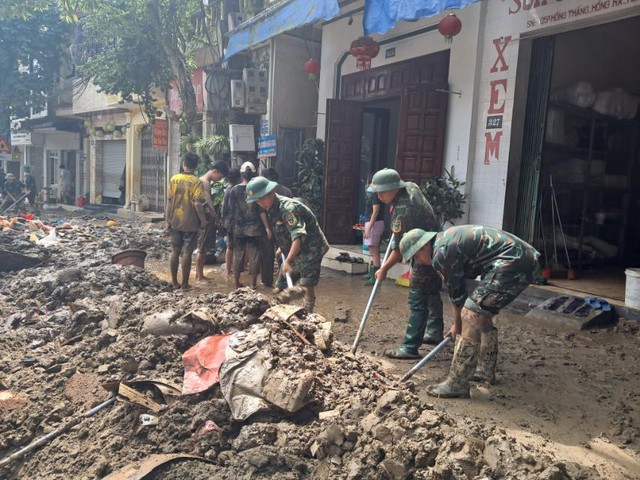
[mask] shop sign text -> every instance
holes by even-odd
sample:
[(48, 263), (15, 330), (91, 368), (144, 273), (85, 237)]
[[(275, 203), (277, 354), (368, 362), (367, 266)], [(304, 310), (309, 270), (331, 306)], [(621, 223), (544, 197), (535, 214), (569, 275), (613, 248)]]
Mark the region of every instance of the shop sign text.
[(512, 40), (511, 36), (497, 38), (492, 41), (496, 51), (496, 58), (494, 64), (490, 70), (490, 74), (498, 74), (499, 78), (492, 79), (489, 84), (490, 92), (490, 100), (486, 118), (485, 147), (484, 164), (489, 166), (492, 158), (499, 162), (500, 150), (500, 146), (503, 135), (503, 116), (505, 109), (508, 86), (508, 80), (503, 72), (508, 71), (509, 66), (506, 58), (504, 54), (507, 46)]

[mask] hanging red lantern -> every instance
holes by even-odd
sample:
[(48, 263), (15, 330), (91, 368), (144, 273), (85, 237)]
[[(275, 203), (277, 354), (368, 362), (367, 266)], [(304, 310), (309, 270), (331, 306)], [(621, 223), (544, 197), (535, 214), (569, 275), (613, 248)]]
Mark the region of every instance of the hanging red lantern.
[(305, 70), (311, 80), (315, 80), (320, 71), (320, 63), (315, 60), (311, 58), (305, 62), (304, 67)]
[(441, 34), (445, 37), (445, 43), (452, 43), (453, 37), (454, 36), (461, 32), (462, 27), (462, 23), (458, 17), (454, 13), (450, 13), (439, 22), (438, 29)]
[(359, 70), (363, 70), (371, 68), (371, 59), (377, 56), (380, 48), (378, 43), (374, 41), (371, 37), (361, 37), (351, 43), (350, 48), (350, 52), (357, 60), (356, 68)]

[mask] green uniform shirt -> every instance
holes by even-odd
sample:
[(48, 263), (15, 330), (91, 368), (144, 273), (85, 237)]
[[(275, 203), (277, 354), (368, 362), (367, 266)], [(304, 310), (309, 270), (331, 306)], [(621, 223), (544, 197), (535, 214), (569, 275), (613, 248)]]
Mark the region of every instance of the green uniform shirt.
[(296, 261), (303, 261), (313, 258), (321, 257), (329, 250), (329, 245), (312, 211), (302, 203), (297, 200), (276, 194), (274, 204), (268, 212), (268, 218), (277, 246), (287, 255), (294, 240), (302, 238), (301, 250)]
[(534, 272), (531, 268), (532, 260), (538, 261), (539, 253), (532, 246), (515, 236), (511, 234), (495, 228), (473, 225), (453, 226), (436, 236), (432, 261), (432, 266), (443, 279), (447, 289), (450, 300), (455, 306), (463, 306), (467, 297), (467, 292), (465, 286), (465, 278), (473, 279), (480, 275), (484, 279), (491, 280), (490, 275), (494, 272), (507, 269), (517, 274), (519, 270), (531, 283)]
[(391, 208), (391, 230), (395, 235), (394, 240), (391, 246), (392, 250), (399, 250), (399, 243), (404, 233), (416, 228), (420, 228), (426, 231), (439, 231), (440, 227), (436, 218), (432, 207), (416, 183), (406, 182), (406, 188), (400, 189), (390, 206)]

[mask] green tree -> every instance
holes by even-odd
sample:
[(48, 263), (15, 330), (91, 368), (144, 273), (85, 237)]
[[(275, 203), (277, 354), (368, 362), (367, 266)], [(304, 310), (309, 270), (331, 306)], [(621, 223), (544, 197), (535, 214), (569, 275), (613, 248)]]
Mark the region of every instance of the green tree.
[(62, 63), (70, 29), (68, 25), (61, 21), (57, 10), (35, 11), (29, 16), (0, 20), (0, 63), (3, 67), (0, 77), (0, 130), (7, 130), (10, 117), (21, 118), (28, 117), (32, 110), (36, 112), (42, 111), (59, 78)]
[[(3, 0), (7, 3), (0, 10), (0, 16), (28, 16), (37, 9), (58, 8), (63, 12), (63, 18), (70, 22), (79, 21), (85, 38), (98, 47), (81, 69), (83, 73), (92, 77), (95, 84), (103, 91), (110, 94), (120, 94), (124, 100), (141, 104), (149, 110), (159, 87), (166, 89), (171, 79), (176, 79), (178, 92), (182, 101), (183, 116), (191, 132), (200, 133), (196, 103), (196, 95), (191, 80), (191, 73), (195, 65), (194, 57), (196, 52), (205, 45), (213, 47), (212, 40), (204, 20), (208, 18), (209, 23), (221, 16), (215, 10), (221, 6), (216, 2), (213, 8), (205, 10), (201, 0), (101, 0)], [(80, 20), (77, 12), (83, 12)]]

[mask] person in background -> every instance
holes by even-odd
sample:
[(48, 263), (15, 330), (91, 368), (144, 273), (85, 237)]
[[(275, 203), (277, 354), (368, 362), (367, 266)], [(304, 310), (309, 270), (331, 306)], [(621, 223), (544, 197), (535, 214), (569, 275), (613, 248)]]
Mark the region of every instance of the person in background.
[(218, 219), (218, 215), (213, 204), (211, 193), (211, 187), (212, 183), (219, 182), (229, 175), (229, 169), (227, 164), (223, 161), (219, 161), (214, 164), (210, 170), (200, 177), (200, 181), (202, 182), (205, 199), (205, 214), (207, 218), (207, 226), (201, 231), (198, 241), (198, 251), (196, 257), (196, 284), (204, 284), (211, 280), (204, 275), (204, 267), (209, 250), (215, 245)]
[(72, 199), (73, 181), (71, 171), (67, 169), (63, 163), (61, 163), (59, 169), (60, 167), (60, 185), (61, 183), (60, 199), (61, 203), (70, 204)]
[[(3, 201), (0, 207), (0, 211), (3, 211), (10, 207), (19, 200), (24, 193), (25, 187), (23, 183), (17, 179), (13, 173), (6, 173), (5, 182), (3, 193)], [(15, 205), (14, 209), (20, 209), (23, 204), (22, 200), (17, 204)]]
[[(475, 379), (490, 383), (494, 383), (498, 351), (498, 333), (491, 319), (497, 314), (541, 275), (539, 260), (540, 254), (530, 245), (512, 234), (495, 228), (476, 225), (453, 226), (443, 232), (428, 231), (414, 229), (406, 233), (400, 242), (400, 250), (405, 261), (424, 266), (431, 266), (443, 280), (454, 310), (454, 321), (450, 333), (456, 344), (448, 376), (444, 382), (427, 387), (427, 392), (430, 396), (449, 398), (458, 397), (467, 399), (470, 395), (469, 382), (475, 374)], [(465, 279), (473, 279), (480, 276), (481, 280), (469, 295), (465, 285)]]
[(322, 258), (329, 249), (329, 245), (312, 211), (299, 201), (279, 195), (274, 192), (277, 184), (261, 176), (253, 179), (247, 184), (247, 202), (256, 203), (267, 212), (269, 223), (272, 229), (276, 244), (286, 257), (281, 269), (285, 274), (289, 273), (294, 277), (299, 278), (300, 285), (305, 291), (303, 306), (309, 313), (313, 312), (316, 300), (315, 288), (318, 284), (320, 275)]
[[(183, 156), (182, 173), (175, 174), (170, 180), (168, 200), (165, 221), (170, 234), (172, 246), (172, 252), (170, 260), (170, 266), (173, 289), (190, 290), (189, 279), (191, 269), (192, 255), (197, 243), (199, 229), (207, 227), (207, 219), (204, 212), (204, 204), (205, 200), (202, 182), (194, 173), (199, 164), (199, 157), (190, 151)], [(180, 263), (182, 270), (182, 281), (178, 284), (178, 267)], [(179, 261), (182, 253), (182, 262)]]
[[(268, 237), (267, 235), (263, 235), (261, 243), (262, 267), (261, 273), (262, 283), (268, 287), (273, 287), (274, 267), (274, 258), (280, 265), (281, 259), (275, 259), (275, 247), (273, 239)], [(293, 194), (289, 188), (279, 183), (279, 176), (277, 172), (274, 168), (270, 167), (262, 170), (262, 175), (269, 180), (278, 183), (274, 190), (279, 195), (291, 198)]]
[(234, 186), (238, 185), (241, 181), (241, 176), (239, 168), (230, 169), (227, 179), (227, 186), (224, 193), (222, 207), (221, 211), (222, 223), (225, 234), (225, 242), (226, 246), (225, 257), (225, 269), (224, 274), (226, 279), (230, 279), (232, 277), (233, 247), (233, 232), (230, 223), (230, 214), (229, 199), (230, 193)]
[[(376, 193), (370, 192), (366, 192), (366, 207), (365, 216), (369, 219), (365, 224), (363, 235), (364, 244), (369, 247), (369, 252), (372, 258), (372, 263), (370, 264), (368, 273), (365, 278), (364, 286), (373, 286), (375, 283), (375, 274), (381, 265), (379, 248), (381, 239), (384, 229), (384, 221), (382, 218), (382, 207), (384, 204), (378, 197)], [(368, 175), (366, 187), (370, 186), (372, 179), (372, 175)]]
[(251, 283), (251, 288), (257, 289), (257, 277), (261, 269), (260, 241), (265, 231), (267, 236), (271, 237), (271, 231), (267, 222), (266, 213), (260, 212), (256, 205), (247, 204), (246, 185), (256, 174), (256, 168), (251, 161), (246, 161), (241, 167), (242, 182), (231, 190), (229, 199), (230, 215), (230, 225), (233, 230), (233, 271), (235, 288), (241, 288), (240, 277), (246, 263), (248, 267)]
[(27, 193), (27, 197), (29, 204), (31, 208), (35, 209), (35, 201), (37, 194), (37, 188), (35, 179), (31, 171), (31, 166), (24, 166), (25, 178), (24, 176), (25, 183), (25, 189)]

